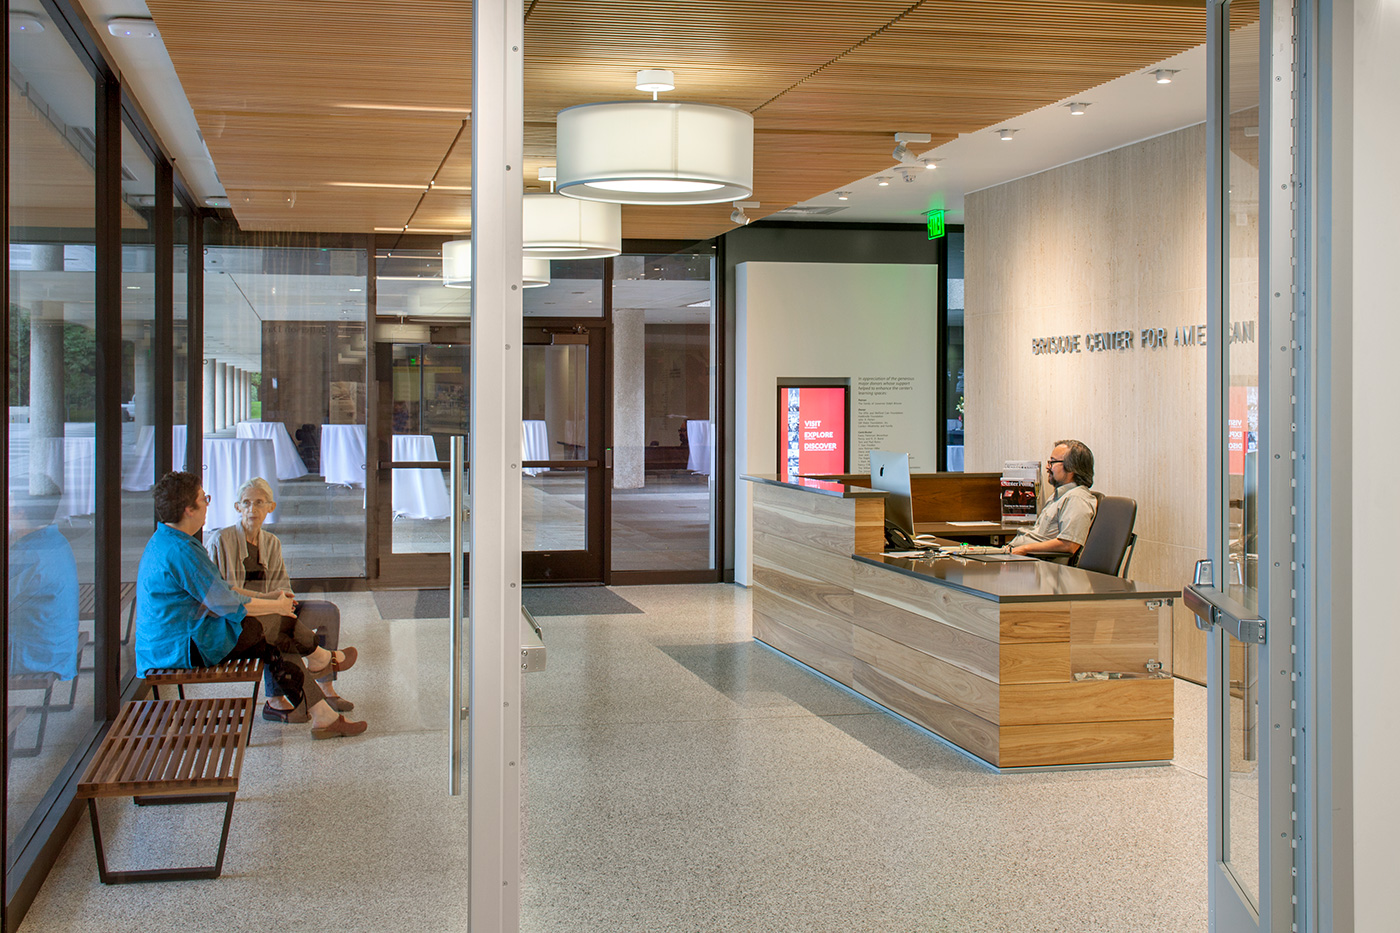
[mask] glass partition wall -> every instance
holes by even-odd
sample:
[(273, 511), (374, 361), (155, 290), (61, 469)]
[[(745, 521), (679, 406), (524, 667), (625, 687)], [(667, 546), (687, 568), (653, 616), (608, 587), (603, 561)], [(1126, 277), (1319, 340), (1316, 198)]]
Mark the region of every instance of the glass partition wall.
[[(96, 424), (100, 399), (96, 376), (96, 94), (93, 79), (40, 6), (41, 31), (11, 32), (9, 86), (9, 263), (7, 391), (8, 399), (7, 733), (6, 870), (33, 839), (49, 811), (64, 769), (84, 752), (95, 729), (93, 659), (97, 457)], [(122, 217), (139, 227), (140, 216), (125, 210)]]
[(714, 255), (707, 253), (625, 254), (613, 260), (611, 305), (612, 364), (611, 569), (615, 572), (709, 572), (715, 568), (716, 484), (714, 328)]
[(203, 349), (204, 403), (203, 476), (211, 501), (205, 539), (240, 519), (234, 506), (240, 486), (255, 477), (267, 480), (277, 505), (266, 521), (267, 530), (278, 535), (292, 579), (365, 577), (366, 471), (369, 459), (366, 440), (368, 347), (366, 324), (367, 255), (364, 248), (348, 244), (346, 238), (239, 233), (231, 224), (207, 223), (203, 263), (204, 336)]

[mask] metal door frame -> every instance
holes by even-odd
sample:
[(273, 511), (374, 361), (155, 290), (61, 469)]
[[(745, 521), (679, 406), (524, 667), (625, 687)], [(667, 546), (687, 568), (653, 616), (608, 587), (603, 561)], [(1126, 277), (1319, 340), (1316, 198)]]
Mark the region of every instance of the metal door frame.
[[(1257, 604), (1242, 606), (1226, 592), (1230, 578), (1229, 541), (1223, 529), (1228, 510), (1226, 423), (1228, 416), (1228, 267), (1229, 61), (1228, 32), (1230, 0), (1211, 0), (1208, 10), (1208, 341), (1209, 351), (1208, 428), (1209, 561), (1185, 596), (1208, 632), (1209, 806), (1209, 927), (1221, 933), (1293, 930), (1299, 891), (1301, 843), (1295, 796), (1306, 792), (1300, 723), (1307, 710), (1299, 699), (1304, 659), (1295, 653), (1297, 610), (1310, 596), (1303, 550), (1310, 522), (1308, 452), (1315, 427), (1307, 414), (1312, 372), (1305, 357), (1309, 266), (1294, 250), (1307, 250), (1303, 237), (1295, 237), (1295, 202), (1308, 161), (1305, 146), (1294, 146), (1311, 103), (1304, 63), (1293, 3), (1265, 0), (1260, 5), (1259, 136), (1259, 476)], [(1258, 645), (1259, 671), (1259, 902), (1252, 906), (1226, 866), (1228, 805), (1230, 641), (1231, 637)]]

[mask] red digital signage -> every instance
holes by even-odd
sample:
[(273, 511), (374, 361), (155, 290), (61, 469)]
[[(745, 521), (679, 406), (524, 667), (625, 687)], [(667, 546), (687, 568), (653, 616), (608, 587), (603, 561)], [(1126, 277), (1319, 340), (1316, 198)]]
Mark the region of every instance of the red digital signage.
[(806, 386), (779, 386), (779, 476), (784, 482), (797, 475), (839, 474), (848, 472), (849, 430), (849, 390), (847, 386)]

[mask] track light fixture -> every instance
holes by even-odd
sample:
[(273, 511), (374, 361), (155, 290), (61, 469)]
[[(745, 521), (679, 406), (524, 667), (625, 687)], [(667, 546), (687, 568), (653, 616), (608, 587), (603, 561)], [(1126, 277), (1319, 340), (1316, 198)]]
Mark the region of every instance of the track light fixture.
[(1180, 69), (1156, 69), (1148, 73), (1153, 76), (1156, 84), (1168, 84), (1172, 83), (1173, 77)]
[(927, 133), (917, 133), (895, 132), (896, 145), (892, 153), (894, 159), (898, 162), (907, 164), (914, 162), (915, 158), (908, 147), (908, 143), (917, 143), (926, 144), (931, 141), (931, 135)]
[(736, 224), (747, 225), (752, 220), (745, 213), (745, 209), (755, 209), (760, 206), (760, 202), (754, 201), (735, 201), (734, 204), (735, 209), (731, 213), (730, 220)]
[(1018, 132), (1018, 129), (1002, 128), (997, 131), (1001, 141), (1012, 141), (1014, 133)]

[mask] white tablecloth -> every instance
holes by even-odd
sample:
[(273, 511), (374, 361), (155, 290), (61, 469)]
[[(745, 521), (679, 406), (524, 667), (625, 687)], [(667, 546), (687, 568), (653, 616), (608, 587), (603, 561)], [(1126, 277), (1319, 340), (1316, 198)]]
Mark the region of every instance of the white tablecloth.
[(713, 455), (712, 426), (708, 420), (686, 420), (689, 451), (687, 470), (708, 475), (712, 472)]
[[(151, 489), (155, 482), (154, 435), (152, 426), (146, 425), (139, 429), (134, 450), (134, 458), (123, 476), (122, 489), (129, 491), (143, 491)], [(187, 427), (183, 425), (175, 425), (172, 429), (172, 471), (184, 471), (186, 464)]]
[[(241, 518), (235, 507), (238, 488), (246, 481), (255, 477), (261, 477), (267, 481), (276, 500), (279, 485), (276, 475), (276, 457), (272, 440), (205, 436), (203, 440), (203, 486), (211, 500), (205, 526), (206, 532), (236, 524)], [(275, 524), (278, 512), (274, 511), (266, 517), (266, 524)]]
[[(450, 501), (441, 469), (393, 469), (392, 474), (393, 509), (396, 516), (425, 519), (444, 519), (450, 516)], [(395, 435), (393, 439), (393, 453), (395, 461), (437, 461), (438, 457), (432, 437), (427, 435)]]
[[(550, 455), (546, 425), (544, 420), (523, 420), (522, 425), (522, 458), (526, 461), (545, 461), (553, 459)], [(523, 474), (532, 476), (548, 471), (546, 467), (523, 468)]]
[(80, 436), (63, 438), (64, 459), (62, 478), (62, 492), (55, 519), (69, 519), (73, 517), (95, 514), (95, 462), (96, 444), (95, 437)]
[(277, 477), (280, 480), (296, 479), (307, 474), (307, 470), (283, 422), (263, 422), (239, 421), (236, 426), (236, 436), (240, 438), (264, 438), (273, 442), (276, 457)]
[(365, 425), (346, 424), (332, 425), (321, 425), (321, 472), (326, 483), (339, 485), (364, 487), (366, 478), (367, 448), (367, 433)]

